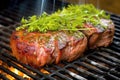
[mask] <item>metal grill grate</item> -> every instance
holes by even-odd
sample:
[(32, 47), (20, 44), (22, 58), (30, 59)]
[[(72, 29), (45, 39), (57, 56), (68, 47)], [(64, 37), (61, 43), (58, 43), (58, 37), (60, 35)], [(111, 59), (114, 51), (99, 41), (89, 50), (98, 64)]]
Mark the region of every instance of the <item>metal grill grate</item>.
[[(46, 80), (110, 80), (108, 79), (115, 80), (120, 80), (120, 16), (115, 15), (110, 13), (111, 15), (111, 19), (114, 21), (115, 25), (115, 34), (113, 43), (108, 47), (106, 48), (101, 48), (97, 50), (90, 50), (86, 51), (84, 56), (70, 63), (66, 62), (62, 62), (57, 65), (53, 64), (48, 66), (46, 66), (41, 69), (36, 69), (28, 65), (23, 64), (16, 60), (11, 54), (11, 50), (9, 44), (9, 39), (11, 34), (19, 24), (18, 22), (22, 15), (18, 13), (16, 9), (17, 7), (14, 8), (10, 8), (10, 10), (5, 10), (2, 12), (0, 12), (0, 79), (9, 80), (9, 76), (13, 77), (18, 80), (33, 80), (31, 79), (39, 80), (37, 79)], [(11, 67), (25, 74), (26, 76), (24, 77), (15, 73), (11, 71)], [(47, 72), (43, 72), (42, 70), (46, 71)], [(17, 17), (19, 18), (16, 18)], [(26, 77), (27, 76), (29, 77)]]
[[(9, 39), (12, 32), (15, 28), (18, 25), (7, 26), (9, 27), (1, 26), (0, 27), (0, 61), (2, 61), (1, 66), (0, 64), (0, 69), (1, 71), (11, 75), (12, 76), (17, 79), (25, 79), (14, 73), (10, 71), (7, 67), (3, 66), (3, 64), (7, 65), (9, 67), (11, 66), (17, 69), (22, 72), (28, 76), (33, 79), (45, 79), (50, 80), (48, 79), (55, 80), (59, 80), (57, 79), (64, 80), (62, 79), (70, 80), (75, 79), (73, 80), (77, 79), (86, 80), (97, 80), (95, 79), (104, 80), (109, 80), (110, 77), (110, 79), (119, 80), (120, 78), (120, 42), (120, 22), (120, 17), (112, 14), (111, 17), (115, 24), (115, 34), (113, 43), (107, 48), (101, 48), (97, 50), (90, 51), (86, 51), (85, 56), (77, 60), (70, 63), (64, 62), (59, 63), (61, 64), (56, 65), (52, 64), (54, 65), (47, 66), (42, 69), (44, 69), (49, 72), (49, 74), (45, 74), (40, 71), (29, 66), (24, 64), (22, 64), (18, 61), (12, 56), (11, 55), (11, 50), (9, 44)], [(7, 78), (4, 74), (0, 74), (0, 77), (7, 80)]]

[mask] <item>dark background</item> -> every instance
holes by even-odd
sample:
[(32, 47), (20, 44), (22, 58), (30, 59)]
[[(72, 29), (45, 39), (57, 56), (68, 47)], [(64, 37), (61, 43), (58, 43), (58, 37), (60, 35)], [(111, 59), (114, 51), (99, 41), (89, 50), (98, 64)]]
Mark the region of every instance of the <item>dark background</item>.
[(103, 9), (110, 12), (120, 15), (120, 0), (64, 0), (70, 3), (73, 3), (78, 4), (80, 1), (83, 2), (85, 1), (87, 3), (91, 3), (95, 5), (95, 6), (99, 6), (100, 9)]
[[(72, 4), (70, 3), (75, 4), (80, 4), (81, 2), (84, 3), (84, 2), (87, 3), (91, 3), (95, 5), (97, 7), (101, 9), (103, 9), (110, 12), (120, 15), (120, 0), (55, 0), (55, 4), (56, 2), (55, 6), (55, 10), (58, 10), (56, 9), (61, 8), (61, 5), (65, 4), (66, 6), (67, 3)], [(20, 6), (24, 4), (25, 5), (27, 6), (25, 7), (31, 7), (26, 5), (28, 4), (25, 2), (33, 2), (34, 1), (34, 2), (38, 0), (1, 0), (0, 1), (0, 11), (2, 11), (2, 10), (7, 8), (10, 7), (14, 6), (15, 5), (20, 5)], [(45, 7), (44, 11), (51, 13), (53, 10), (52, 9), (53, 5), (52, 5), (54, 0), (44, 0), (48, 3), (43, 7)], [(36, 3), (31, 3), (34, 4)], [(35, 8), (34, 5), (33, 7)], [(39, 0), (41, 1), (43, 0)]]

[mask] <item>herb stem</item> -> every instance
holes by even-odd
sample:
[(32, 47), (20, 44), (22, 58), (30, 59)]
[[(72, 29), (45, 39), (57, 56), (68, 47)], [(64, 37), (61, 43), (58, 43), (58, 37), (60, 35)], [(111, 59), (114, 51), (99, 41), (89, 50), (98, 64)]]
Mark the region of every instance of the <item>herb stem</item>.
[(72, 31), (81, 30), (87, 30), (96, 29), (94, 28), (80, 28), (78, 29), (60, 29), (63, 30), (68, 30)]
[[(51, 15), (46, 14), (48, 13), (44, 13), (40, 16), (32, 16), (27, 20), (23, 18), (22, 19), (21, 21), (22, 25), (17, 28), (16, 29), (16, 30), (27, 29), (28, 32), (38, 31), (40, 32), (44, 32), (42, 33), (49, 31), (54, 31), (67, 30), (71, 31), (84, 30), (90, 30), (95, 28), (86, 28), (85, 29), (84, 24), (88, 22), (92, 24), (94, 26), (100, 25), (100, 26), (104, 28), (105, 27), (107, 26), (103, 26), (100, 22), (100, 19), (110, 19), (110, 16), (105, 14), (105, 11), (101, 10), (100, 10), (96, 8), (91, 4), (85, 4), (83, 5), (68, 5), (68, 7), (64, 8), (61, 10), (56, 11), (56, 12), (51, 14)], [(79, 26), (81, 27), (76, 27)]]

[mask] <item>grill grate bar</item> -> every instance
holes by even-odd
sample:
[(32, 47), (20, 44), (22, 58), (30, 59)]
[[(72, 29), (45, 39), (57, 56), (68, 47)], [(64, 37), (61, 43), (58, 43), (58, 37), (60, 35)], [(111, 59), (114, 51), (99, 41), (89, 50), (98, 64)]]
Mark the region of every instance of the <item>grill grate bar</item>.
[[(118, 47), (120, 47), (120, 42), (117, 42), (115, 39), (114, 42), (112, 44)], [(116, 49), (120, 50), (119, 48)]]
[(11, 34), (4, 32), (0, 30), (0, 34), (5, 36), (10, 37)]
[(111, 14), (111, 19), (115, 21), (119, 21), (120, 20), (120, 16), (112, 15)]
[[(115, 34), (118, 33), (120, 33), (120, 30), (116, 28), (115, 30)], [(120, 37), (120, 34), (118, 34), (119, 35)]]
[[(78, 61), (75, 61), (74, 64), (73, 64), (69, 67), (73, 68), (78, 71), (82, 73), (79, 75), (81, 75), (87, 78), (88, 80), (90, 76), (93, 80), (94, 77), (96, 79), (100, 79), (104, 80), (105, 79), (101, 76), (99, 75), (101, 74), (95, 74), (89, 71), (88, 70), (87, 68), (83, 69), (85, 68), (78, 67), (78, 65), (81, 66)], [(77, 65), (76, 66), (76, 64), (77, 64)]]
[(100, 48), (101, 50), (111, 54), (111, 55), (115, 55), (120, 57), (120, 53), (115, 51), (116, 50), (112, 50), (107, 48)]
[(9, 18), (13, 20), (14, 21), (19, 22), (21, 17), (23, 16), (16, 11), (10, 10), (5, 10), (1, 12), (0, 13), (1, 15)]
[(115, 25), (115, 30), (118, 30), (119, 32), (120, 26), (120, 25), (116, 24)]
[[(116, 36), (120, 36), (120, 35), (117, 31), (115, 34)], [(117, 42), (119, 42), (118, 40)], [(115, 38), (114, 39), (115, 41)]]
[(109, 47), (111, 48), (119, 52), (120, 52), (120, 48), (117, 47), (119, 46), (113, 45)]
[(115, 80), (120, 80), (119, 78), (109, 73), (107, 75)]
[(107, 53), (104, 52), (100, 53), (102, 52), (98, 52), (99, 55), (110, 60), (111, 61), (118, 63), (118, 66), (120, 64), (120, 60), (118, 58), (111, 56)]
[(84, 80), (88, 80), (83, 77), (70, 71), (68, 70), (65, 71), (68, 73), (70, 73), (68, 74), (77, 79)]
[(4, 80), (8, 80), (10, 79), (6, 78), (6, 76), (5, 76), (1, 74), (0, 73), (0, 78), (2, 78)]
[(1, 47), (7, 50), (11, 51), (11, 49), (9, 45), (4, 43), (0, 42), (0, 47)]
[[(4, 56), (0, 56), (0, 59), (6, 63), (9, 62), (8, 65), (11, 66), (12, 66), (17, 69), (21, 71), (31, 77), (35, 79), (40, 79), (36, 76), (35, 76), (24, 69), (21, 69), (21, 67), (17, 66), (15, 63), (11, 62), (12, 61), (7, 58), (6, 61)], [(3, 70), (3, 65), (2, 68)], [(9, 72), (8, 71), (8, 73), (9, 73)]]
[(103, 74), (105, 73), (101, 70), (95, 67), (93, 67), (89, 64), (84, 62), (81, 62), (77, 63), (83, 66), (89, 70), (91, 70), (97, 72), (99, 74)]
[[(3, 26), (2, 27), (0, 31), (0, 32), (3, 31), (7, 33), (12, 33), (13, 31), (13, 29)], [(1, 34), (2, 34), (2, 33), (1, 32)], [(4, 37), (5, 37), (5, 36), (4, 35)]]
[[(53, 80), (53, 78), (47, 76), (36, 69), (27, 65), (23, 64), (18, 61), (12, 56), (8, 53), (6, 53), (5, 55), (4, 50), (1, 51), (4, 51), (0, 53), (6, 58), (11, 60), (9, 61), (14, 61), (14, 62), (19, 64), (25, 68), (26, 68), (31, 71), (35, 73), (37, 73), (37, 75), (42, 76), (43, 76), (50, 79), (51, 80)], [(21, 68), (16, 65), (15, 64), (15, 68), (19, 70), (20, 70), (26, 74), (30, 74), (25, 72), (27, 71), (22, 70), (24, 69), (22, 68)], [(34, 78), (40, 79), (38, 78), (35, 76), (34, 77), (31, 73), (31, 75), (28, 75), (33, 77)], [(14, 63), (11, 63), (13, 64), (11, 64), (9, 65), (14, 66)]]
[[(0, 65), (0, 69), (11, 75), (15, 78), (19, 80), (26, 80), (16, 74), (12, 72), (8, 69)], [(0, 58), (1, 60), (1, 55)]]
[(109, 69), (109, 67), (103, 65), (94, 61), (89, 59), (85, 59), (85, 61), (101, 69), (104, 71), (108, 71)]
[(9, 39), (2, 36), (1, 35), (0, 40), (1, 40), (7, 43), (9, 43), (10, 40)]
[(9, 23), (11, 23), (15, 24), (15, 20), (14, 22), (11, 18), (5, 17), (2, 15), (0, 15), (0, 19), (4, 21), (5, 19), (5, 21), (9, 21)]
[(112, 66), (116, 66), (116, 64), (115, 63), (105, 59), (104, 58), (93, 55), (90, 56), (94, 58), (97, 60), (99, 60)]
[[(56, 76), (60, 78), (57, 80), (61, 79), (62, 80), (66, 79), (64, 80), (72, 80), (72, 79), (58, 72), (56, 72), (56, 73), (51, 75), (51, 77), (52, 77), (56, 78), (53, 76)], [(56, 80), (58, 79), (54, 79)]]
[(110, 71), (111, 75), (112, 73), (117, 75), (120, 76), (120, 72), (116, 71), (115, 69), (111, 69)]
[[(58, 65), (60, 64), (57, 65), (57, 66), (53, 64), (51, 65), (43, 68), (46, 70), (52, 73), (59, 72), (57, 71), (64, 69)], [(65, 67), (65, 66), (64, 65), (64, 67)]]
[(120, 15), (116, 15), (112, 13), (108, 13), (112, 16), (110, 17), (115, 17), (119, 19), (120, 21)]

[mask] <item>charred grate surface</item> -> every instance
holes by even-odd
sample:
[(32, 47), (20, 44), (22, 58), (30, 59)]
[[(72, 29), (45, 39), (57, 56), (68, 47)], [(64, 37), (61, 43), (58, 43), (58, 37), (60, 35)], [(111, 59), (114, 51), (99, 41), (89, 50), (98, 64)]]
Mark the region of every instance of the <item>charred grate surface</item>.
[[(85, 56), (77, 60), (70, 63), (64, 62), (59, 63), (58, 65), (53, 64), (48, 66), (46, 66), (41, 69), (37, 69), (33, 68), (28, 65), (23, 64), (18, 61), (12, 56), (11, 55), (11, 50), (9, 44), (9, 39), (11, 34), (14, 29), (15, 31), (15, 27), (19, 25), (19, 24), (12, 25), (7, 27), (0, 25), (0, 78), (2, 79), (9, 80), (9, 77), (5, 75), (7, 74), (12, 77), (19, 80), (25, 80), (30, 78), (33, 79), (50, 80), (97, 80), (95, 79), (102, 80), (110, 80), (108, 79), (115, 80), (120, 80), (120, 22), (120, 16), (119, 16), (112, 14), (111, 15), (111, 19), (114, 21), (115, 25), (115, 34), (113, 43), (108, 47), (106, 48), (101, 48), (97, 50), (92, 50), (86, 51)], [(11, 67), (26, 75), (25, 77), (15, 73), (16, 72), (12, 72)]]

